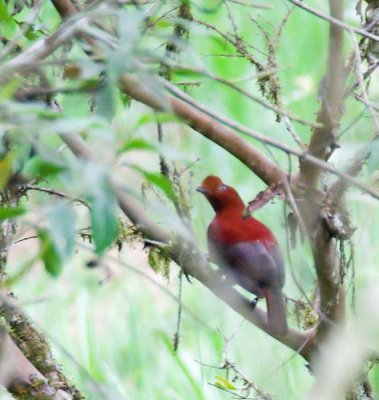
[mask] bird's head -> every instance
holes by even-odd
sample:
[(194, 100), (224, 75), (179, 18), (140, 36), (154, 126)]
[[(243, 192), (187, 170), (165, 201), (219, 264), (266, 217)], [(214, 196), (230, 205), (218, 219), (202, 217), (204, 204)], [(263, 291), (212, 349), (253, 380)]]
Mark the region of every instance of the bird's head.
[(207, 176), (202, 183), (196, 190), (204, 195), (210, 203), (213, 208), (216, 212), (222, 212), (220, 211), (231, 210), (243, 213), (244, 209), (244, 205), (239, 195), (235, 189), (223, 183), (219, 177), (215, 176)]

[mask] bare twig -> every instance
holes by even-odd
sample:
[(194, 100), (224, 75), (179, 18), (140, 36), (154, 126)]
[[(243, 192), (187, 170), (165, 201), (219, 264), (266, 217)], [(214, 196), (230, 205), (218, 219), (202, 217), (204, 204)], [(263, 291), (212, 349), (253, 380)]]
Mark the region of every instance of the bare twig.
[[(141, 85), (130, 74), (124, 74), (120, 80), (120, 85), (123, 91), (139, 101), (155, 109), (160, 110), (167, 109), (167, 103), (169, 103), (173, 112), (178, 116), (184, 119), (189, 125), (212, 141), (227, 149), (230, 153), (234, 155), (255, 172), (262, 180), (268, 184), (277, 183), (282, 181), (283, 171), (254, 147), (230, 129), (224, 127), (216, 122), (218, 121), (229, 121), (233, 128), (242, 126), (227, 119), (217, 116), (197, 103), (189, 96), (180, 91), (166, 81), (165, 83), (178, 98), (167, 96), (166, 107), (161, 101), (151, 94), (150, 90)], [(268, 137), (258, 134), (259, 138), (281, 145), (280, 143)]]
[(262, 9), (272, 9), (273, 7), (269, 5), (255, 3), (251, 3), (246, 1), (236, 0), (226, 0), (224, 1), (247, 7)]
[[(179, 99), (184, 101), (198, 110), (212, 118), (213, 122), (210, 130), (209, 124), (212, 122), (207, 119), (200, 124), (206, 126), (207, 131), (204, 132), (197, 128), (198, 120), (202, 117), (196, 114), (193, 110), (189, 109), (181, 102), (176, 102), (175, 99), (170, 99), (173, 110), (177, 115), (184, 118), (196, 129), (211, 140), (219, 144), (237, 157), (267, 184), (279, 183), (283, 180), (279, 178), (278, 171), (274, 172), (275, 168), (258, 159), (254, 166), (249, 162), (244, 161), (244, 154), (235, 148), (235, 140), (234, 131), (226, 130), (216, 124), (215, 120), (228, 127), (260, 141), (261, 142), (277, 148), (288, 154), (297, 155), (301, 161), (306, 161), (322, 170), (324, 170), (338, 176), (375, 198), (379, 200), (379, 194), (360, 182), (360, 181), (337, 169), (330, 164), (314, 156), (308, 152), (294, 149), (276, 140), (245, 127), (238, 123), (209, 110), (195, 101), (187, 95), (170, 85), (170, 89)], [(151, 107), (161, 109), (162, 105), (154, 100), (146, 89), (136, 83), (130, 75), (123, 77), (128, 80), (128, 86), (124, 89), (136, 99)], [(261, 175), (261, 168), (267, 167), (266, 173), (269, 171), (273, 173), (273, 178), (267, 179), (267, 174)], [(244, 149), (249, 153), (249, 148)], [(294, 180), (290, 183), (296, 184)], [(250, 157), (255, 157), (251, 153)]]
[(45, 193), (51, 195), (56, 196), (60, 198), (64, 198), (70, 200), (70, 201), (79, 203), (89, 208), (89, 206), (87, 202), (79, 198), (75, 198), (62, 192), (52, 189), (38, 186), (34, 185), (28, 185), (22, 185), (21, 190), (26, 192), (27, 191), (37, 191)]
[(356, 64), (356, 70), (357, 78), (362, 95), (362, 97), (369, 111), (375, 126), (376, 131), (375, 135), (379, 133), (379, 122), (375, 113), (375, 111), (368, 97), (368, 95), (364, 81), (364, 76), (362, 70), (362, 61), (359, 48), (358, 43), (352, 31), (350, 31), (350, 35), (352, 40)]
[(352, 31), (364, 37), (370, 38), (375, 41), (379, 41), (379, 37), (364, 30), (359, 28), (355, 28), (343, 22), (342, 19), (336, 18), (332, 16), (329, 16), (310, 6), (299, 0), (288, 0), (293, 4), (306, 11), (318, 17), (327, 21), (332, 24), (345, 30), (349, 32)]
[[(376, 70), (379, 66), (379, 61), (375, 62), (371, 65), (368, 68), (363, 74), (363, 80), (366, 81)], [(353, 85), (346, 90), (344, 96), (345, 98), (349, 96), (354, 90), (360, 86), (360, 82), (358, 79)]]
[[(198, 73), (231, 88), (242, 95), (251, 100), (274, 112), (274, 113), (286, 118), (297, 122), (303, 125), (307, 126), (316, 127), (320, 126), (319, 124), (305, 120), (302, 118), (289, 112), (281, 107), (274, 105), (272, 105), (260, 97), (255, 95), (236, 85), (236, 83), (213, 74), (203, 69), (199, 69), (182, 66), (169, 63), (166, 62), (167, 65), (178, 70), (194, 72)], [(261, 79), (270, 75), (275, 74), (279, 69), (275, 68), (270, 70), (258, 73), (251, 78), (257, 79)]]
[(271, 186), (264, 190), (258, 193), (254, 199), (250, 201), (249, 201), (247, 209), (248, 213), (252, 213), (258, 209), (262, 207), (270, 201), (275, 197), (277, 196), (284, 200), (285, 196), (283, 188), (281, 185), (274, 185), (276, 186)]

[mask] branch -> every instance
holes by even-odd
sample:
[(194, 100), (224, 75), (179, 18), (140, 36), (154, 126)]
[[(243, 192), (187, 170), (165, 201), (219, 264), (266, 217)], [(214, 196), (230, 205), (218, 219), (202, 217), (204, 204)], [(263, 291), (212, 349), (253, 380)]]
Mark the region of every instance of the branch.
[[(175, 113), (175, 105), (178, 108), (177, 113), (187, 120), (186, 116), (193, 121), (189, 121), (191, 125), (205, 136), (216, 143), (226, 148), (229, 152), (237, 157), (262, 179), (266, 184), (278, 183), (281, 181), (284, 174), (277, 166), (260, 152), (230, 129), (223, 128), (217, 124), (214, 128), (214, 121), (201, 115), (190, 107), (185, 107), (185, 102), (180, 106), (178, 101), (174, 101), (172, 105)], [(28, 66), (33, 63), (47, 56), (51, 53), (60, 45), (73, 36), (77, 32), (71, 18), (68, 22), (64, 23), (60, 29), (48, 38), (37, 43), (25, 52), (4, 65), (3, 68), (7, 71)], [(54, 3), (63, 18), (67, 17), (67, 10), (73, 11), (73, 4), (67, 5), (68, 1), (54, 1)], [(132, 80), (122, 78), (121, 79), (121, 85), (126, 93), (135, 91), (136, 87)], [(147, 93), (147, 101), (152, 101), (156, 109), (162, 109), (162, 105), (157, 103), (157, 99)], [(88, 24), (88, 19), (82, 18), (75, 22)], [(93, 40), (89, 39), (92, 44)]]
[[(371, 65), (364, 74), (361, 70), (362, 60), (360, 54), (360, 50), (357, 41), (351, 32), (354, 49), (354, 58), (356, 66), (357, 81), (349, 90), (345, 92), (345, 99), (355, 88), (359, 87), (362, 93), (366, 107), (369, 109), (375, 128), (375, 132), (371, 140), (371, 144), (378, 138), (379, 130), (379, 123), (376, 117), (375, 111), (370, 101), (369, 100), (367, 90), (364, 81), (375, 71), (379, 64), (378, 62)], [(346, 173), (351, 176), (357, 176), (370, 153), (370, 146), (366, 145), (357, 151), (354, 158), (346, 170)], [(347, 182), (340, 178), (336, 183), (333, 184), (330, 190), (331, 203), (338, 203), (348, 188)]]
[(353, 44), (354, 56), (356, 67), (357, 81), (358, 81), (362, 96), (364, 103), (368, 109), (370, 113), (372, 119), (375, 126), (375, 136), (379, 134), (379, 122), (376, 116), (374, 108), (369, 99), (368, 94), (364, 81), (365, 79), (364, 74), (362, 71), (362, 59), (360, 53), (360, 49), (357, 41), (352, 31), (350, 34)]
[[(364, 81), (368, 79), (376, 70), (379, 66), (379, 61), (375, 61), (377, 62), (373, 62), (372, 65), (369, 65), (368, 69), (365, 71), (363, 75), (363, 79)], [(354, 84), (345, 91), (344, 97), (347, 98), (354, 90), (360, 86), (360, 79), (358, 79)]]
[[(271, 336), (270, 330), (267, 324), (267, 313), (258, 307), (252, 312), (250, 301), (243, 296), (235, 289), (227, 284), (223, 284), (223, 273), (212, 270), (204, 256), (197, 249), (192, 242), (183, 239), (185, 245), (177, 243), (174, 237), (181, 237), (181, 233), (177, 232), (172, 235), (161, 229), (154, 221), (150, 219), (141, 205), (133, 198), (127, 194), (117, 180), (113, 180), (114, 189), (121, 209), (124, 213), (147, 239), (148, 239), (171, 245), (166, 248), (169, 257), (180, 266), (182, 267), (184, 272), (194, 277), (207, 287), (218, 297), (246, 319)], [(313, 337), (314, 331), (301, 332), (290, 328), (285, 337), (274, 337), (278, 340), (292, 349), (300, 353), (305, 359), (309, 360), (311, 352), (314, 347)], [(78, 136), (69, 135), (60, 135), (61, 138), (76, 156), (89, 160), (93, 159), (90, 151), (83, 139)]]
[[(167, 104), (171, 105), (171, 111), (176, 115), (184, 119), (190, 126), (209, 139), (218, 144), (241, 161), (268, 185), (283, 182), (284, 173), (279, 168), (252, 146), (245, 141), (231, 129), (233, 129), (261, 142), (279, 149), (285, 152), (296, 156), (321, 170), (325, 170), (339, 177), (373, 197), (379, 200), (379, 194), (372, 190), (357, 179), (337, 169), (330, 164), (305, 151), (294, 149), (278, 141), (246, 127), (238, 123), (209, 110), (169, 83), (164, 83), (178, 98), (166, 94), (164, 103), (129, 74), (124, 74), (121, 79), (120, 86), (124, 92), (136, 100), (157, 110), (167, 109)], [(299, 182), (292, 178), (291, 182), (295, 187)]]
[(35, 68), (36, 67), (35, 63), (53, 53), (56, 49), (69, 40), (76, 34), (78, 24), (79, 25), (89, 23), (84, 17), (77, 19), (74, 24), (72, 21), (65, 23), (55, 32), (51, 35), (39, 41), (20, 54), (1, 66), (2, 75), (15, 72), (16, 70), (21, 69)]
[[(25, 381), (26, 374), (30, 374), (31, 367), (39, 373), (34, 377), (38, 379), (37, 385), (41, 386), (41, 381), (51, 393), (45, 399), (51, 399), (52, 394), (56, 393), (57, 399), (65, 395), (63, 398), (77, 400), (84, 399), (81, 394), (68, 380), (63, 374), (60, 367), (55, 360), (50, 347), (44, 335), (38, 331), (29, 319), (10, 297), (1, 292), (1, 311), (0, 316), (9, 328), (9, 333), (15, 346), (20, 354), (17, 358), (28, 368), (21, 372), (20, 378), (22, 378), (18, 383), (26, 387), (27, 393), (32, 393), (34, 388), (33, 375)], [(36, 395), (35, 398), (31, 394), (30, 399), (36, 398), (42, 400), (46, 397)], [(25, 359), (24, 362), (21, 357)], [(58, 392), (65, 392), (60, 394)]]
[[(116, 178), (112, 180), (119, 203), (121, 209), (124, 213), (141, 231), (145, 233), (147, 237), (153, 240), (164, 243), (170, 243), (171, 238), (170, 235), (153, 222), (145, 213), (141, 205), (138, 201), (123, 190), (123, 186), (119, 179)], [(96, 160), (91, 151), (88, 147), (83, 139), (79, 136), (61, 134), (60, 138), (75, 155), (79, 158), (87, 160)]]
[[(301, 164), (300, 176), (301, 181), (305, 186), (305, 200), (301, 206), (307, 227), (310, 232), (316, 225), (316, 233), (312, 242), (312, 249), (320, 296), (320, 306), (322, 314), (327, 317), (321, 319), (316, 334), (317, 340), (322, 340), (332, 326), (329, 321), (337, 322), (344, 318), (345, 308), (345, 291), (339, 280), (339, 262), (336, 247), (336, 242), (331, 233), (326, 219), (322, 214), (320, 196), (314, 194), (314, 189), (317, 185), (322, 169), (306, 161)], [(322, 104), (317, 116), (317, 120), (323, 127), (314, 129), (310, 142), (308, 150), (312, 155), (322, 160), (327, 160), (335, 148), (335, 132), (340, 118), (343, 99), (344, 65), (343, 46), (344, 38), (343, 29), (337, 24), (333, 24), (331, 20), (343, 21), (343, 0), (329, 0), (330, 15), (328, 60), (327, 69), (324, 79), (325, 89), (323, 95)]]
[(250, 215), (251, 214), (258, 209), (262, 207), (270, 201), (275, 197), (277, 196), (281, 198), (281, 199), (285, 199), (285, 193), (283, 187), (280, 185), (275, 185), (269, 187), (264, 190), (259, 192), (254, 199), (248, 202), (247, 211)]
[(71, 1), (63, 0), (51, 0), (51, 1), (63, 20), (67, 19), (67, 18), (76, 14), (77, 14), (77, 10), (73, 3)]
[[(164, 102), (136, 80), (129, 74), (124, 74), (120, 80), (121, 89), (135, 99), (157, 110), (164, 110), (169, 109), (186, 121), (189, 125), (209, 139), (222, 146), (237, 157), (265, 182), (269, 184), (280, 183), (285, 175), (281, 170), (252, 146), (235, 133), (232, 129), (236, 129), (261, 141), (281, 149), (289, 154), (295, 154), (312, 165), (317, 165), (317, 176), (322, 168), (342, 176), (344, 175), (336, 170), (324, 161), (318, 157), (316, 145), (312, 148), (316, 155), (293, 150), (270, 138), (248, 129), (234, 122), (219, 116), (206, 109), (165, 81), (164, 86), (170, 91), (172, 95), (167, 95)], [(266, 314), (258, 308), (256, 312), (251, 311), (248, 301), (230, 286), (220, 284), (221, 280), (220, 274), (212, 272), (203, 257), (192, 244), (186, 242), (189, 250), (184, 251), (182, 247), (176, 244), (171, 247), (169, 255), (176, 262), (187, 272), (195, 277), (224, 301), (267, 333)], [(334, 48), (331, 42), (329, 52), (329, 60), (327, 90), (320, 116), (321, 123), (325, 122), (329, 124), (322, 133), (330, 134), (336, 124), (330, 117), (338, 116), (339, 102), (332, 101), (340, 98), (340, 81), (342, 74), (338, 74), (342, 58), (342, 50)], [(121, 208), (149, 239), (171, 244), (172, 236), (160, 228), (152, 221), (132, 198), (123, 196), (122, 188), (116, 181), (114, 184)], [(310, 354), (308, 350), (314, 348), (313, 336), (314, 331), (303, 333), (292, 330), (283, 338), (277, 338), (281, 342), (298, 351), (306, 358)], [(330, 37), (339, 41), (342, 36), (341, 29), (332, 26), (330, 30)], [(332, 143), (329, 138), (324, 145), (325, 137), (321, 137), (323, 144), (322, 152), (325, 153), (328, 144)], [(347, 176), (348, 182), (356, 182), (360, 187), (364, 186), (352, 178)], [(89, 154), (89, 150), (82, 149), (82, 153)], [(375, 197), (379, 198), (375, 193), (371, 192)], [(330, 251), (325, 253), (330, 256)]]
[[(186, 120), (189, 125), (196, 129), (206, 137), (219, 145), (236, 157), (247, 166), (268, 185), (282, 182), (285, 175), (281, 169), (254, 147), (230, 129), (236, 130), (262, 142), (280, 149), (288, 154), (297, 155), (301, 160), (305, 160), (340, 177), (378, 200), (379, 195), (357, 180), (339, 171), (331, 165), (304, 151), (296, 150), (260, 133), (247, 128), (242, 125), (213, 113), (195, 102), (188, 96), (171, 85), (170, 91), (185, 100), (184, 102), (170, 96), (169, 100), (174, 112)], [(164, 108), (157, 98), (128, 74), (124, 74), (121, 80), (121, 89), (135, 99), (158, 110)], [(31, 54), (28, 62), (17, 57), (12, 62), (17, 65), (34, 61), (49, 54), (37, 52), (35, 55)], [(54, 46), (49, 48), (50, 52), (55, 50)], [(93, 44), (91, 37), (88, 41)], [(212, 118), (205, 118), (204, 114)], [(291, 182), (297, 181), (293, 178)]]
[[(246, 90), (236, 85), (235, 82), (229, 80), (213, 74), (209, 72), (204, 69), (187, 67), (183, 65), (179, 65), (172, 63), (163, 61), (162, 63), (166, 66), (174, 69), (177, 71), (192, 72), (200, 74), (211, 79), (231, 88), (237, 92), (241, 94), (247, 98), (253, 101), (281, 116), (300, 123), (300, 124), (313, 127), (318, 125), (314, 123), (306, 120), (296, 115), (295, 115), (281, 107), (274, 104), (272, 105), (258, 96), (253, 94)], [(265, 77), (273, 74), (279, 69), (257, 73), (254, 78), (258, 79), (261, 77)], [(175, 82), (176, 86), (179, 82)]]
[[(323, 80), (325, 84), (325, 90), (323, 94), (322, 104), (317, 116), (317, 122), (322, 126), (314, 129), (307, 152), (320, 159), (325, 160), (328, 154), (328, 148), (332, 151), (335, 144), (335, 132), (340, 116), (344, 70), (343, 45), (343, 33), (342, 29), (330, 23), (329, 30), (329, 49), (327, 70)], [(306, 161), (301, 164), (301, 180), (309, 188), (316, 186), (321, 170), (318, 166)], [(329, 0), (331, 15), (343, 19), (343, 6), (341, 0)]]
[(23, 192), (32, 191), (36, 191), (44, 193), (61, 198), (67, 199), (70, 201), (79, 203), (88, 208), (89, 208), (89, 206), (87, 202), (79, 198), (75, 198), (68, 195), (62, 192), (52, 189), (38, 186), (34, 185), (26, 184), (28, 185), (22, 185), (19, 189)]
[(3, 326), (0, 329), (0, 384), (6, 388), (15, 398), (19, 398), (24, 390), (28, 392), (33, 389), (33, 382), (39, 381), (40, 388), (37, 397), (31, 394), (30, 399), (51, 399), (55, 392), (53, 388), (48, 385), (46, 380), (43, 376), (24, 355), (16, 345)]
[[(152, 94), (150, 90), (139, 83), (130, 75), (130, 74), (124, 73), (120, 79), (120, 87), (122, 91), (136, 100), (141, 102), (158, 111), (163, 111), (169, 107), (173, 113), (183, 119), (194, 129), (210, 140), (224, 148), (242, 162), (267, 184), (280, 183), (284, 177), (284, 173), (279, 167), (266, 157), (257, 149), (237, 134), (231, 129), (220, 124), (216, 120), (229, 121), (230, 125), (242, 127), (243, 126), (221, 117), (215, 118), (215, 114), (198, 104), (194, 107), (195, 102), (188, 96), (167, 82), (162, 81), (173, 92), (182, 98), (176, 98), (171, 95), (166, 95), (164, 102)], [(270, 138), (246, 129), (250, 133), (265, 143), (274, 143), (278, 147), (286, 147)]]
[(353, 27), (343, 22), (342, 18), (339, 16), (330, 16), (326, 15), (314, 8), (305, 4), (305, 3), (299, 0), (288, 0), (288, 1), (302, 9), (318, 17), (327, 21), (331, 24), (335, 25), (335, 26), (350, 32), (350, 30), (364, 37), (369, 38), (375, 41), (379, 41), (379, 36), (373, 34), (368, 32), (363, 29)]

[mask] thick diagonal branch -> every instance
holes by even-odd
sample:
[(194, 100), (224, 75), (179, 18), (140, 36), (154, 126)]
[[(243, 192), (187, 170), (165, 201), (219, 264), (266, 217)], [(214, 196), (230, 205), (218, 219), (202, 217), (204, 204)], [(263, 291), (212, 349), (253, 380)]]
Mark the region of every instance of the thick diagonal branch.
[[(154, 221), (150, 219), (141, 205), (133, 198), (124, 191), (120, 182), (114, 178), (113, 183), (115, 192), (118, 198), (120, 208), (124, 213), (140, 231), (146, 239), (168, 244), (166, 251), (169, 257), (181, 267), (188, 274), (194, 277), (207, 287), (218, 297), (240, 314), (252, 323), (270, 335), (269, 327), (267, 325), (267, 316), (265, 312), (258, 307), (252, 312), (250, 302), (237, 291), (228, 284), (223, 283), (222, 274), (211, 269), (206, 259), (198, 250), (194, 241), (189, 241), (183, 238), (178, 242), (176, 238), (182, 236), (177, 232), (171, 234), (161, 229)], [(302, 332), (292, 329), (290, 329), (286, 335), (282, 337), (276, 337), (279, 341), (294, 350), (300, 353), (305, 359), (309, 359), (315, 344), (313, 340), (314, 331)], [(76, 156), (88, 160), (94, 159), (89, 149), (86, 144), (79, 136), (67, 135), (61, 135), (61, 138)]]
[(153, 95), (149, 90), (139, 83), (129, 74), (124, 74), (120, 80), (120, 86), (122, 91), (137, 100), (157, 110), (164, 110), (165, 106), (170, 107), (174, 114), (180, 117), (184, 120), (194, 129), (210, 140), (224, 148), (236, 157), (248, 167), (260, 178), (268, 185), (281, 183), (284, 177), (284, 173), (279, 167), (266, 157), (256, 148), (231, 129), (221, 124), (213, 118), (202, 112), (186, 102), (171, 95), (166, 96), (167, 105), (161, 99)]

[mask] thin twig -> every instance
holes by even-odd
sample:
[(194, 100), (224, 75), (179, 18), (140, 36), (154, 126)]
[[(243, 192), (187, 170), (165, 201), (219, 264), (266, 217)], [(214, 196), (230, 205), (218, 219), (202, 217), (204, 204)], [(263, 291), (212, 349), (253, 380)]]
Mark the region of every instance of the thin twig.
[(37, 191), (45, 193), (51, 195), (56, 196), (60, 198), (64, 198), (69, 200), (73, 202), (77, 202), (83, 205), (88, 208), (89, 208), (89, 204), (85, 201), (79, 198), (75, 198), (62, 192), (52, 189), (38, 186), (34, 185), (26, 184), (28, 185), (22, 185), (21, 190), (25, 191)]
[(356, 66), (356, 70), (357, 78), (362, 95), (362, 97), (369, 111), (375, 126), (376, 134), (379, 134), (379, 122), (376, 115), (372, 105), (368, 97), (368, 95), (364, 81), (364, 76), (362, 70), (362, 61), (359, 48), (358, 43), (354, 35), (353, 31), (350, 31), (350, 35), (353, 43), (353, 47), (355, 56)]
[(353, 27), (336, 18), (329, 16), (299, 0), (288, 0), (288, 1), (302, 9), (316, 16), (329, 22), (330, 23), (335, 25), (349, 32), (352, 31), (360, 35), (371, 39), (375, 41), (379, 41), (379, 36), (370, 33), (362, 29)]
[[(167, 65), (178, 70), (193, 72), (198, 73), (231, 88), (237, 92), (252, 100), (257, 103), (281, 116), (286, 117), (303, 125), (307, 126), (316, 127), (320, 126), (320, 124), (304, 120), (304, 119), (291, 113), (284, 109), (275, 105), (271, 105), (271, 104), (265, 101), (260, 97), (253, 94), (238, 86), (233, 82), (213, 74), (203, 69), (191, 68), (184, 66), (175, 65), (167, 62)], [(271, 70), (258, 73), (252, 78), (256, 79), (260, 79), (267, 76), (275, 74), (279, 70), (277, 68)]]
[[(186, 102), (195, 108), (217, 121), (226, 126), (253, 138), (261, 142), (277, 148), (288, 154), (296, 155), (302, 160), (306, 160), (318, 167), (340, 177), (360, 189), (379, 201), (379, 194), (360, 182), (359, 180), (337, 169), (330, 164), (310, 154), (306, 151), (296, 150), (276, 140), (245, 127), (238, 123), (216, 113), (209, 110), (195, 101), (194, 100), (177, 89), (172, 85), (166, 84), (167, 88), (176, 96), (181, 100)], [(137, 95), (135, 91), (133, 95)]]
[(179, 282), (178, 297), (178, 301), (177, 320), (176, 329), (173, 340), (173, 350), (175, 353), (178, 349), (180, 341), (180, 332), (182, 317), (182, 298), (183, 278), (183, 270), (181, 269), (180, 268), (178, 280)]
[[(368, 69), (363, 73), (363, 77), (364, 81), (368, 79), (376, 70), (379, 66), (379, 60), (368, 67)], [(355, 89), (359, 87), (360, 83), (358, 79), (353, 85), (346, 90), (344, 96), (345, 98), (349, 96)]]
[(228, 2), (236, 4), (247, 7), (262, 9), (272, 9), (273, 7), (273, 6), (262, 4), (252, 3), (239, 0), (225, 0), (225, 2)]

